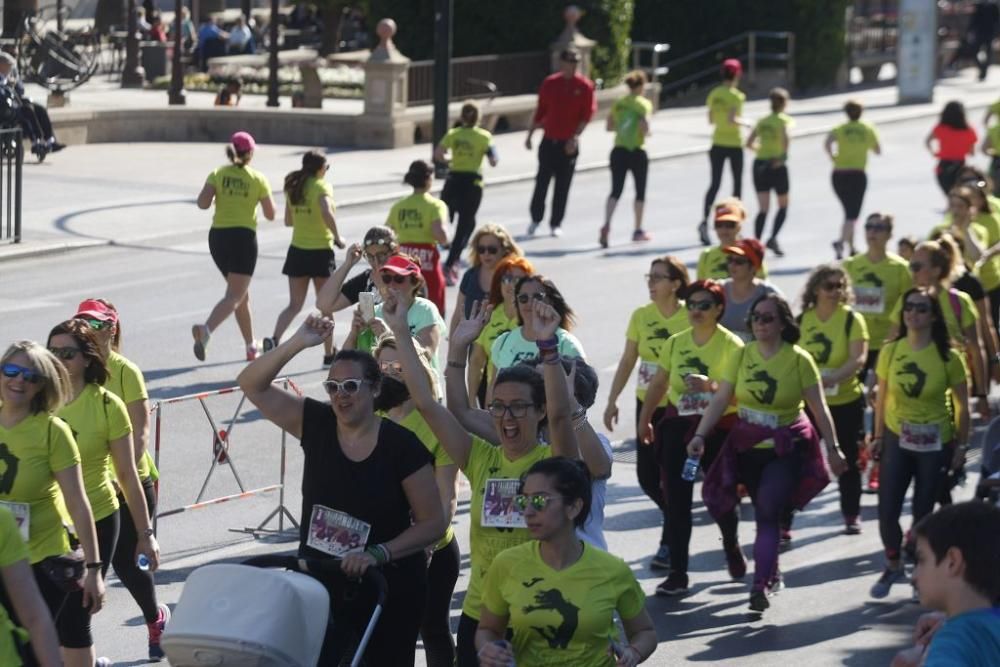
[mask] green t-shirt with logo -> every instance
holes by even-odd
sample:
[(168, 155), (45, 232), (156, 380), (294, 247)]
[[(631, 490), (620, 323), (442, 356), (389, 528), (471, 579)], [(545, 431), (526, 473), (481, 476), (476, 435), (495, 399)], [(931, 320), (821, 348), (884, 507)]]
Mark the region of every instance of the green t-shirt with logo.
[(854, 309), (864, 317), (870, 338), (870, 350), (877, 350), (881, 348), (890, 331), (894, 321), (891, 317), (892, 308), (903, 294), (912, 287), (912, 279), (907, 262), (897, 255), (888, 252), (886, 258), (878, 262), (874, 262), (865, 254), (858, 254), (844, 261), (842, 267), (850, 277), (855, 298)]
[(441, 200), (427, 193), (415, 193), (393, 204), (385, 224), (396, 232), (399, 244), (436, 244), (433, 229), (433, 222), (440, 221), (443, 225), (449, 221), (449, 213), (447, 205)]
[[(639, 356), (639, 367), (637, 377), (636, 394), (639, 400), (644, 401), (649, 384), (656, 373), (661, 348), (668, 338), (691, 327), (684, 302), (680, 301), (678, 310), (668, 318), (663, 316), (656, 303), (650, 303), (635, 310), (630, 319), (626, 333), (627, 340), (637, 343)], [(658, 407), (666, 406), (667, 402), (666, 395)]]
[(451, 151), (450, 171), (456, 172), (481, 174), (483, 158), (487, 153), (492, 143), (492, 136), (490, 132), (480, 127), (463, 127), (450, 129), (441, 140), (441, 145)]
[(834, 168), (846, 170), (865, 170), (867, 162), (868, 152), (874, 149), (878, 144), (878, 135), (873, 126), (866, 122), (858, 120), (859, 121), (849, 121), (835, 128), (832, 133), (836, 141), (836, 150), (834, 158)]
[(629, 94), (615, 101), (610, 112), (614, 120), (615, 132), (615, 146), (631, 150), (642, 148), (645, 140), (645, 135), (642, 131), (641, 121), (648, 118), (653, 111), (652, 102), (640, 95)]
[(493, 614), (509, 618), (508, 626), (513, 632), (512, 646), (516, 663), (519, 667), (551, 665), (570, 665), (582, 667), (611, 667), (615, 661), (607, 655), (610, 639), (618, 640), (614, 620), (615, 611), (626, 621), (636, 618), (645, 608), (645, 594), (628, 565), (618, 557), (585, 543), (580, 557), (575, 563), (561, 570), (552, 569), (541, 557), (538, 541), (532, 540), (497, 555), (489, 570), (484, 588), (483, 604)]
[(733, 355), (722, 371), (721, 378), (734, 386), (739, 416), (746, 421), (773, 428), (787, 426), (796, 420), (804, 406), (804, 391), (820, 383), (820, 373), (811, 355), (796, 344), (783, 343), (777, 352), (766, 360), (760, 353), (757, 341), (748, 342), (740, 355)]
[[(12, 514), (0, 506), (0, 569), (9, 567), (21, 561), (27, 561), (29, 557), (29, 552), (25, 543), (19, 534), (17, 525)], [(28, 639), (27, 634), (15, 626), (4, 606), (0, 604), (0, 665), (7, 667), (19, 667), (23, 664), (18, 653), (14, 638), (14, 633), (18, 633), (23, 641)]]
[[(814, 308), (803, 313), (800, 324), (801, 334), (799, 345), (813, 357), (822, 376), (843, 366), (850, 357), (850, 342), (867, 341), (869, 336), (865, 322), (862, 316), (845, 305), (840, 305), (826, 321), (821, 321)], [(832, 406), (848, 404), (862, 397), (862, 387), (856, 373), (852, 373), (847, 379), (832, 387), (824, 387), (827, 403)]]
[(782, 112), (769, 114), (757, 123), (755, 129), (759, 142), (756, 157), (764, 160), (783, 159), (787, 158), (783, 138), (794, 125), (793, 118)]
[(706, 100), (714, 130), (712, 141), (713, 145), (724, 147), (742, 148), (742, 142), (740, 125), (730, 120), (730, 115), (740, 116), (746, 96), (739, 90), (721, 83), (711, 90)]
[(289, 203), (293, 223), (291, 245), (297, 248), (311, 250), (333, 249), (333, 234), (323, 217), (320, 205), (320, 200), (325, 197), (329, 197), (331, 210), (335, 210), (331, 185), (324, 180), (314, 177), (309, 177), (303, 188), (303, 201), (298, 204), (292, 204), (287, 191), (285, 193)]
[[(694, 341), (694, 331), (690, 328), (671, 337), (662, 348), (657, 363), (667, 373), (669, 380), (668, 401), (683, 414), (689, 414), (688, 405), (691, 411), (703, 410), (711, 398), (711, 394), (693, 394), (688, 392), (685, 382), (685, 377), (692, 374), (704, 375), (715, 381), (721, 380), (721, 372), (734, 358), (739, 356), (744, 345), (742, 339), (723, 327), (717, 326), (711, 337), (704, 345), (700, 346)], [(735, 407), (731, 406), (727, 413), (735, 412)]]
[(258, 203), (270, 195), (272, 191), (269, 183), (262, 173), (250, 167), (242, 167), (230, 164), (216, 169), (208, 176), (207, 183), (215, 189), (215, 207), (212, 227), (217, 229), (226, 228), (247, 228), (256, 231), (257, 224), (256, 211)]
[[(148, 394), (142, 373), (138, 366), (117, 352), (111, 351), (107, 359), (108, 377), (104, 387), (120, 398), (127, 406), (137, 401), (148, 401)], [(155, 465), (151, 452), (147, 448), (137, 466), (140, 480), (151, 479), (155, 481), (159, 478), (159, 473)]]

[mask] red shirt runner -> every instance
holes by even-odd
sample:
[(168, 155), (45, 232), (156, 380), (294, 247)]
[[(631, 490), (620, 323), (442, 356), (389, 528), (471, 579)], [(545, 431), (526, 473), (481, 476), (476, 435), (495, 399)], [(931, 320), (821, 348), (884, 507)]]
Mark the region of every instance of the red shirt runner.
[(581, 124), (588, 122), (596, 111), (596, 104), (593, 82), (578, 73), (571, 78), (567, 78), (561, 73), (555, 73), (545, 78), (540, 87), (534, 122), (543, 126), (545, 139), (564, 141), (573, 138)]

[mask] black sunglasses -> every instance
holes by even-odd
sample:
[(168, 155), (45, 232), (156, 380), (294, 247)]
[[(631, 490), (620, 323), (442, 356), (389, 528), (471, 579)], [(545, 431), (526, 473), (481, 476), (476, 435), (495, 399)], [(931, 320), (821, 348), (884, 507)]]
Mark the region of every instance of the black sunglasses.
[(691, 311), (695, 311), (695, 310), (704, 312), (710, 310), (716, 303), (712, 300), (697, 300), (699, 301), (689, 300), (685, 303), (687, 310)]
[(921, 271), (924, 266), (924, 263), (917, 261), (911, 261), (909, 264), (910, 271), (915, 273)]
[(530, 295), (526, 294), (519, 294), (517, 297), (517, 302), (521, 304), (528, 304), (532, 299), (535, 300), (545, 302), (547, 298), (546, 294), (542, 292), (538, 292)]
[(763, 313), (753, 312), (750, 317), (753, 322), (764, 324), (770, 324), (774, 322), (776, 318), (774, 314), (768, 313)]
[(81, 353), (80, 349), (76, 347), (48, 347), (49, 352), (61, 360), (71, 360), (75, 359), (77, 355)]
[(883, 232), (887, 232), (890, 230), (889, 226), (883, 224), (873, 223), (865, 223), (865, 231)]
[(501, 249), (497, 246), (483, 246), (481, 245), (476, 248), (478, 254), (487, 254), (494, 255), (499, 254)]
[(931, 309), (930, 303), (920, 302), (909, 302), (904, 303), (903, 308), (904, 312), (915, 312), (919, 314), (927, 314)]
[(381, 275), (384, 282), (389, 283), (402, 284), (406, 282), (410, 277), (409, 275), (401, 275), (384, 272)]
[(842, 281), (832, 282), (834, 281), (824, 281), (821, 286), (823, 290), (830, 291), (841, 290), (845, 288), (845, 283)]

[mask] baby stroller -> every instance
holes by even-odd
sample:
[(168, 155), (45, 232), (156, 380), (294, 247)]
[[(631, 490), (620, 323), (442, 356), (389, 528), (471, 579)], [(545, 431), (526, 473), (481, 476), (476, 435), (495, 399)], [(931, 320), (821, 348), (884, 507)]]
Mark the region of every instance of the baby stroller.
[[(373, 567), (369, 569), (361, 582), (351, 582), (342, 574), (338, 560), (319, 560), (274, 555), (251, 558), (242, 564), (211, 564), (197, 569), (189, 577), (161, 644), (172, 667), (306, 667), (342, 665), (364, 666), (363, 655), (380, 616), (385, 599), (387, 585), (382, 573)], [(373, 610), (360, 636), (345, 619), (367, 608)]]
[(990, 424), (983, 436), (981, 471), (980, 479), (976, 492), (976, 497), (987, 501), (1000, 507), (1000, 417), (996, 417)]

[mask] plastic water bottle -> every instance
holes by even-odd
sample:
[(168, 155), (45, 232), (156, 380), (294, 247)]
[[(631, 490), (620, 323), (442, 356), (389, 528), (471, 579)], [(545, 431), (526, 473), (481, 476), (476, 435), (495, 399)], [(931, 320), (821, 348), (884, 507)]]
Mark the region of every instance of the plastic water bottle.
[[(508, 650), (512, 650), (512, 648), (508, 642), (504, 640), (495, 640), (493, 643), (503, 648), (507, 648)], [(512, 657), (508, 663), (507, 667), (516, 667), (515, 661)]]
[(681, 475), (682, 479), (688, 482), (693, 482), (696, 478), (700, 462), (700, 457), (689, 456), (685, 462), (683, 470)]
[(139, 570), (144, 571), (149, 571), (151, 564), (150, 559), (144, 553), (140, 553), (137, 559), (136, 564)]

